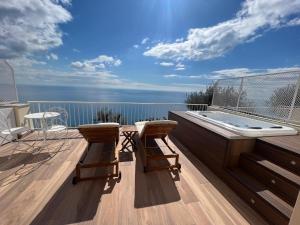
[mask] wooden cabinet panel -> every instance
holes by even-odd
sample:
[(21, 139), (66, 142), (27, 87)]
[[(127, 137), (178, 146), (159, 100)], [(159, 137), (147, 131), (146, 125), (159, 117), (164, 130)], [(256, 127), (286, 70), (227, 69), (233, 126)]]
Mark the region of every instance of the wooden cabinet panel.
[(190, 151), (202, 161), (211, 169), (219, 174), (222, 170), (225, 157), (227, 149), (228, 141), (223, 137), (219, 135), (192, 122), (172, 113), (169, 114), (169, 119), (178, 121), (178, 125), (172, 133), (172, 135), (188, 148)]

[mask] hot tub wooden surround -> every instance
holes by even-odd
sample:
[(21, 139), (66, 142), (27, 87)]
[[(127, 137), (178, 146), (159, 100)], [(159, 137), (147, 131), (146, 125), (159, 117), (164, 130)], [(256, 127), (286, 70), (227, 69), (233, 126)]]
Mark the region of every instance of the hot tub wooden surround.
[(183, 112), (169, 112), (169, 119), (178, 121), (178, 125), (172, 135), (184, 145), (189, 148), (192, 153), (209, 167), (214, 172), (221, 178), (242, 198), (272, 224), (280, 225), (288, 224), (300, 187), (300, 136), (284, 136), (257, 138), (249, 138), (235, 134), (227, 130), (193, 117)]
[(210, 168), (212, 170), (220, 176), (223, 176), (224, 172), (224, 167), (233, 167), (237, 166), (240, 154), (244, 152), (251, 152), (254, 147), (256, 139), (252, 138), (247, 138), (217, 126), (201, 120), (179, 111), (169, 113), (169, 119), (178, 121), (178, 125), (172, 134), (187, 147), (200, 159), (207, 164)]

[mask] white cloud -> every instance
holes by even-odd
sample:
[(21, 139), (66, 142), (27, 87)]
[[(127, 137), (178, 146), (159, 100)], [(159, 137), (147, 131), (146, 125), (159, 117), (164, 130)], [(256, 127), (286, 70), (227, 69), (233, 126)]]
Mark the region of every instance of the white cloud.
[(173, 74), (166, 74), (168, 75), (163, 75), (163, 77), (168, 78), (183, 77), (181, 75)]
[(177, 71), (181, 71), (185, 70), (185, 65), (181, 63), (177, 63), (176, 65), (172, 62), (162, 61), (164, 62), (159, 63), (159, 65), (166, 67), (171, 67), (175, 65), (175, 70)]
[[(134, 48), (137, 49), (142, 45), (144, 45), (148, 42), (149, 42), (150, 39), (148, 37), (144, 38), (141, 42), (140, 45), (138, 44), (133, 45)], [(150, 47), (145, 48), (147, 49)]]
[(300, 67), (295, 66), (293, 67), (271, 68), (265, 69), (259, 69), (239, 68), (225, 69), (213, 71), (205, 74), (187, 76), (188, 78), (195, 79), (211, 80), (226, 79), (241, 77), (253, 76), (258, 75), (263, 75), (271, 73), (275, 73), (288, 72), (295, 71), (299, 72), (300, 71)]
[(241, 77), (257, 75), (261, 73), (267, 73), (267, 70), (254, 69), (242, 68), (231, 68), (233, 69), (229, 69), (217, 70), (207, 73), (196, 75), (192, 75), (186, 76), (191, 79), (214, 80), (230, 78), (234, 78)]
[(256, 74), (256, 70), (251, 70), (247, 68), (235, 68), (231, 69), (225, 69), (221, 70), (213, 71), (211, 77), (213, 77), (213, 79), (215, 79), (219, 77), (224, 78), (229, 78), (240, 77), (245, 76), (254, 75)]
[(170, 85), (178, 86), (182, 88), (186, 92), (191, 91), (195, 91), (206, 90), (208, 84), (212, 83), (210, 82), (206, 84), (190, 83), (173, 83)]
[(176, 42), (180, 42), (184, 41), (184, 38), (179, 38), (174, 41)]
[(70, 5), (72, 0), (53, 0), (57, 3), (59, 3), (60, 2), (65, 5)]
[(203, 76), (201, 75), (190, 75), (192, 76), (188, 76), (188, 78), (195, 79), (203, 79)]
[(181, 63), (177, 63), (175, 67), (176, 67), (175, 70), (180, 71), (185, 70), (185, 65)]
[(76, 61), (71, 63), (71, 66), (77, 69), (81, 69), (85, 71), (89, 71), (91, 72), (96, 71), (99, 69), (104, 69), (108, 66), (114, 66), (116, 67), (121, 65), (122, 63), (122, 61), (121, 60), (110, 56), (104, 55), (99, 55), (99, 56), (93, 59), (80, 61)]
[(45, 57), (49, 60), (58, 60), (58, 56), (56, 54), (52, 53), (51, 53)]
[(291, 26), (300, 25), (300, 0), (294, 0), (285, 1), (281, 0), (246, 0), (242, 5), (241, 10), (231, 19), (210, 27), (190, 29), (187, 36), (184, 40), (178, 40), (173, 43), (159, 43), (143, 54), (146, 56), (150, 56), (162, 59), (175, 60), (204, 60), (222, 56), (236, 46), (248, 41), (252, 41), (261, 35), (265, 31), (272, 29), (278, 29), (285, 26)]
[(228, 69), (213, 71), (210, 77), (213, 79), (222, 79), (229, 78), (242, 77), (258, 75), (262, 75), (270, 73), (290, 72), (291, 71), (300, 71), (300, 67), (295, 67), (297, 66), (293, 67), (286, 67), (276, 68), (260, 69), (256, 69), (240, 68)]
[(183, 68), (179, 67), (180, 68), (175, 68), (176, 71), (181, 71), (185, 70), (184, 66)]
[(117, 78), (118, 76), (109, 71), (76, 71), (74, 74), (73, 72), (69, 74), (69, 76), (86, 78), (88, 77), (93, 78), (103, 78), (101, 79), (106, 78), (104, 79), (111, 78)]
[(129, 89), (148, 90), (168, 91), (181, 92), (185, 92), (183, 93), (194, 91), (198, 91), (206, 88), (207, 85), (199, 84), (192, 83), (192, 84), (177, 83), (173, 83), (166, 85), (152, 84), (148, 83), (144, 83), (132, 82), (134, 83), (129, 83), (128, 86), (124, 86), (120, 88)]
[(15, 70), (15, 68), (20, 69), (21, 67), (23, 71), (25, 69), (23, 68), (31, 67), (35, 65), (46, 65), (46, 62), (37, 60), (35, 59), (23, 56), (16, 58), (8, 60), (8, 61), (12, 66)]
[(174, 66), (174, 63), (170, 62), (162, 62), (158, 64), (162, 65), (160, 66), (169, 67)]
[(287, 25), (290, 26), (295, 26), (300, 25), (300, 18), (295, 18), (291, 20), (290, 20)]
[[(25, 60), (27, 65), (31, 62), (33, 66), (32, 67), (26, 66), (17, 66), (17, 64), (14, 64), (16, 79), (18, 84), (41, 85), (39, 84), (48, 85), (52, 85), (56, 86), (65, 85), (83, 87), (109, 88), (126, 89), (148, 90), (171, 91), (179, 91), (183, 92), (194, 91), (200, 88), (202, 86), (194, 83), (189, 85), (177, 83), (165, 84), (166, 85), (141, 82), (137, 82), (133, 80), (123, 79), (109, 71), (83, 71), (79, 70), (71, 71), (66, 71), (58, 69), (52, 68), (47, 68), (45, 65), (41, 67), (34, 67), (40, 63), (36, 61)], [(9, 60), (16, 62), (15, 58), (14, 60)]]
[(61, 85), (78, 86), (94, 86), (92, 87), (98, 86), (105, 87), (105, 86), (109, 87), (122, 82), (118, 78), (118, 76), (108, 71), (64, 71), (59, 69), (43, 67), (44, 68), (38, 68), (34, 67), (15, 67), (16, 80), (18, 84), (34, 84), (53, 85), (57, 86)]
[(147, 37), (145, 38), (141, 41), (141, 43), (142, 45), (146, 44), (150, 39)]
[(13, 58), (38, 51), (42, 51), (62, 45), (62, 38), (63, 34), (59, 29), (58, 24), (69, 22), (72, 18), (71, 14), (65, 9), (63, 4), (68, 4), (71, 2), (65, 0), (61, 1), (45, 0), (13, 0), (5, 1), (0, 1), (0, 58)]
[(78, 53), (81, 51), (79, 49), (73, 48), (72, 51)]
[(278, 73), (283, 72), (294, 71), (298, 71), (299, 73), (300, 67), (296, 66), (292, 67), (284, 67), (278, 68), (266, 69), (266, 72), (271, 73)]

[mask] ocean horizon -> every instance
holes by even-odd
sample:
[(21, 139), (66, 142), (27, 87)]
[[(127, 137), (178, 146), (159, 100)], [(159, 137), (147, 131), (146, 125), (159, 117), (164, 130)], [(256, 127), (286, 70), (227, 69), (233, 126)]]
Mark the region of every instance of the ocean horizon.
[(103, 102), (127, 102), (150, 103), (184, 103), (186, 97), (186, 93), (182, 92), (161, 91), (151, 90), (118, 89), (101, 88), (93, 87), (83, 87), (61, 86), (33, 85), (17, 85), (17, 89), (19, 98), (19, 101), (23, 102), (30, 101), (80, 101)]
[[(81, 124), (104, 122), (118, 122), (122, 124), (132, 124), (137, 121), (143, 120), (162, 119), (168, 118), (168, 112), (171, 110), (187, 110), (185, 104), (173, 105), (172, 103), (184, 103), (186, 97), (186, 93), (180, 92), (157, 91), (143, 90), (111, 89), (105, 88), (60, 86), (26, 85), (17, 85), (17, 89), (20, 102), (35, 101), (42, 101), (43, 103), (36, 104), (31, 102), (31, 112), (48, 111), (53, 107), (57, 107), (64, 108), (69, 115), (68, 124), (71, 127), (76, 127)], [(122, 104), (122, 102), (147, 103), (171, 103), (159, 105), (153, 104)], [(71, 103), (50, 103), (47, 101), (67, 101)], [(109, 104), (109, 102), (118, 102), (118, 104)], [(96, 102), (94, 103), (86, 104), (86, 102)], [(105, 116), (100, 116), (102, 112)], [(38, 128), (38, 123), (34, 125)]]

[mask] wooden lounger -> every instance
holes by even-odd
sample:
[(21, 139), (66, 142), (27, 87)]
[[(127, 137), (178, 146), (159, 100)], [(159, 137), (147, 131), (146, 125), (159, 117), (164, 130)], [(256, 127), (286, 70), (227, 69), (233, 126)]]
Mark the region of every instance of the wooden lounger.
[[(112, 178), (117, 177), (121, 180), (121, 173), (119, 170), (119, 154), (116, 148), (119, 140), (119, 127), (120, 127), (118, 123), (102, 123), (98, 124), (93, 124), (83, 125), (79, 126), (78, 130), (88, 142), (88, 146), (86, 151), (82, 158), (76, 167), (76, 175), (73, 179), (73, 185), (81, 181), (87, 180), (91, 180), (105, 178)], [(87, 155), (92, 143), (108, 143), (106, 142), (114, 143), (113, 149), (114, 159), (107, 161), (101, 161), (94, 163), (85, 164), (84, 161)], [(112, 167), (113, 172), (109, 174), (105, 175), (97, 176), (81, 177), (81, 169), (88, 168), (97, 168), (99, 167)]]
[[(167, 120), (157, 120), (155, 121), (148, 121), (136, 122), (135, 124), (137, 128), (140, 140), (141, 140), (143, 148), (142, 149), (142, 155), (144, 167), (144, 172), (152, 171), (153, 170), (172, 169), (176, 168), (180, 171), (181, 165), (179, 162), (179, 156), (168, 144), (166, 138), (170, 131), (174, 129), (177, 125), (177, 121)], [(151, 154), (151, 151), (157, 151), (157, 147), (152, 147), (147, 145), (147, 143), (156, 138), (160, 138), (172, 153), (168, 154)], [(170, 165), (169, 163), (165, 166), (151, 166), (151, 161), (155, 161), (171, 159), (175, 159), (175, 163)]]

